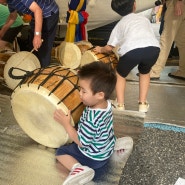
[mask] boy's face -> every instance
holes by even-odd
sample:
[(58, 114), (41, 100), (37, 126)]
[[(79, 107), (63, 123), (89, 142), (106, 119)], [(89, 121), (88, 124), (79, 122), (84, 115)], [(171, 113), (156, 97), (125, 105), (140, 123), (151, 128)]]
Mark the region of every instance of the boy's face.
[(97, 107), (93, 107), (96, 106), (98, 104), (99, 100), (99, 93), (93, 94), (93, 93), (90, 86), (91, 80), (85, 79), (81, 79), (79, 80), (80, 92), (80, 97), (84, 105), (89, 106), (92, 108), (96, 108)]

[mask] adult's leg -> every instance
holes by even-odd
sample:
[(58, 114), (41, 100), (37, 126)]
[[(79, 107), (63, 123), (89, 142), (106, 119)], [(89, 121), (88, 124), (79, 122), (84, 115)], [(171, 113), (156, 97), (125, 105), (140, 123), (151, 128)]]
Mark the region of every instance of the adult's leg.
[[(34, 53), (38, 58), (40, 62), (41, 66), (42, 67), (46, 67), (50, 65), (51, 57), (51, 50), (52, 52), (53, 43), (55, 38), (58, 21), (59, 17), (59, 13), (57, 13), (47, 18), (44, 18), (43, 20), (42, 35), (43, 43), (39, 49), (37, 53), (35, 50)], [(32, 29), (31, 39), (33, 38), (34, 24), (34, 22), (31, 22), (31, 31)]]
[(178, 18), (181, 19), (181, 23), (178, 30), (177, 34), (175, 38), (175, 42), (177, 46), (179, 53), (179, 69), (176, 71), (170, 74), (178, 77), (183, 77), (181, 78), (185, 79), (185, 32), (184, 34), (185, 28), (185, 5), (184, 7), (184, 11), (183, 15)]
[(176, 35), (180, 25), (179, 22), (180, 21), (178, 17), (174, 15), (174, 0), (172, 0), (166, 2), (167, 8), (164, 19), (164, 28), (162, 34), (160, 38), (160, 46), (161, 48), (159, 56), (155, 64), (152, 68), (150, 74), (150, 76), (151, 78), (156, 77), (160, 77), (160, 74), (164, 68), (168, 57), (169, 55), (172, 44), (175, 39), (175, 35)]

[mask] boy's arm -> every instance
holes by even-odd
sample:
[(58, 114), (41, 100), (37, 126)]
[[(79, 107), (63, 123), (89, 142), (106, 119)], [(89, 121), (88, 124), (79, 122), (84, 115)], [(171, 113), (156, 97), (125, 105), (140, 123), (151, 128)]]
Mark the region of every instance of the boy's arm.
[(112, 51), (114, 47), (110, 45), (107, 45), (103, 47), (97, 46), (92, 50), (99, 53), (108, 53), (112, 52)]
[(54, 113), (54, 119), (64, 127), (69, 136), (78, 146), (82, 147), (82, 146), (78, 138), (78, 135), (76, 130), (71, 124), (71, 115), (69, 110), (67, 115), (65, 115), (65, 114), (61, 109), (57, 109)]

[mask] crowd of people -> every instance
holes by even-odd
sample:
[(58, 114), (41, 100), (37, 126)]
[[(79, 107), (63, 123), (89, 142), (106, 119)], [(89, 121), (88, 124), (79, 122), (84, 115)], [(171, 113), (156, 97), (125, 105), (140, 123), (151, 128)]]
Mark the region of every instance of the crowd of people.
[[(79, 69), (77, 74), (79, 78), (80, 96), (85, 108), (80, 118), (77, 131), (70, 123), (71, 115), (70, 109), (66, 115), (60, 108), (54, 111), (53, 118), (64, 127), (69, 136), (74, 142), (68, 145), (62, 146), (56, 150), (56, 159), (66, 168), (70, 171), (69, 175), (66, 179), (63, 184), (84, 184), (92, 180), (95, 174), (97, 168), (101, 168), (107, 163), (114, 152), (117, 139), (114, 132), (112, 108), (123, 112), (125, 109), (125, 99), (126, 77), (134, 67), (138, 66), (139, 76), (139, 86), (138, 111), (147, 113), (149, 109), (149, 104), (147, 97), (151, 78), (160, 79), (160, 74), (164, 68), (173, 42), (177, 45), (179, 52), (179, 69), (168, 76), (185, 80), (185, 36), (184, 32), (185, 28), (185, 0), (166, 0), (166, 10), (164, 16), (164, 25), (160, 40), (160, 44), (156, 38), (150, 22), (147, 18), (136, 13), (136, 0), (112, 0), (111, 5), (112, 9), (122, 17), (113, 29), (106, 46), (96, 46), (93, 50), (99, 53), (111, 53), (117, 46), (118, 50), (119, 60), (115, 70), (108, 65), (102, 62), (94, 62), (84, 65)], [(51, 59), (51, 52), (56, 33), (57, 25), (59, 18), (59, 8), (55, 0), (45, 1), (39, 0), (35, 1), (31, 0), (0, 0), (0, 47), (2, 48), (13, 41), (22, 28), (23, 22), (19, 14), (30, 14), (32, 17), (30, 24), (31, 30), (31, 35), (30, 50), (34, 48), (34, 54), (38, 57), (42, 68), (49, 67)], [(116, 100), (110, 102), (110, 97), (114, 89), (116, 89)], [(124, 155), (124, 145), (122, 150), (117, 151), (120, 156), (120, 152)]]

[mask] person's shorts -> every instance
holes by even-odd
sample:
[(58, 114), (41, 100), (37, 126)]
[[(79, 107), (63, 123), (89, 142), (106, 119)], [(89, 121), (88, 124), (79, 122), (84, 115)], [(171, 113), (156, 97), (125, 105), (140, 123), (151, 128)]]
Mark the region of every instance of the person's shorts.
[(108, 161), (108, 159), (104, 160), (105, 161), (100, 161), (94, 160), (86, 156), (82, 153), (81, 152), (78, 148), (77, 144), (76, 143), (72, 143), (72, 144), (61, 146), (61, 147), (57, 149), (56, 154), (56, 156), (65, 155), (69, 155), (76, 159), (81, 165), (87, 166), (93, 169), (97, 169), (100, 168), (105, 165)]
[(6, 32), (4, 36), (3, 35), (2, 40), (10, 43), (14, 43), (12, 42), (14, 41), (16, 36), (17, 36), (20, 31), (21, 33), (21, 30), (23, 26), (23, 25), (20, 26), (12, 28), (9, 28)]
[(125, 78), (130, 72), (134, 67), (138, 65), (138, 67), (139, 73), (144, 74), (145, 74), (149, 73), (152, 67), (156, 62), (159, 55), (160, 49), (161, 48), (155, 47), (147, 47), (145, 48), (140, 48), (132, 50), (127, 53), (121, 57), (120, 58), (117, 67), (117, 71), (119, 74), (120, 75)]

